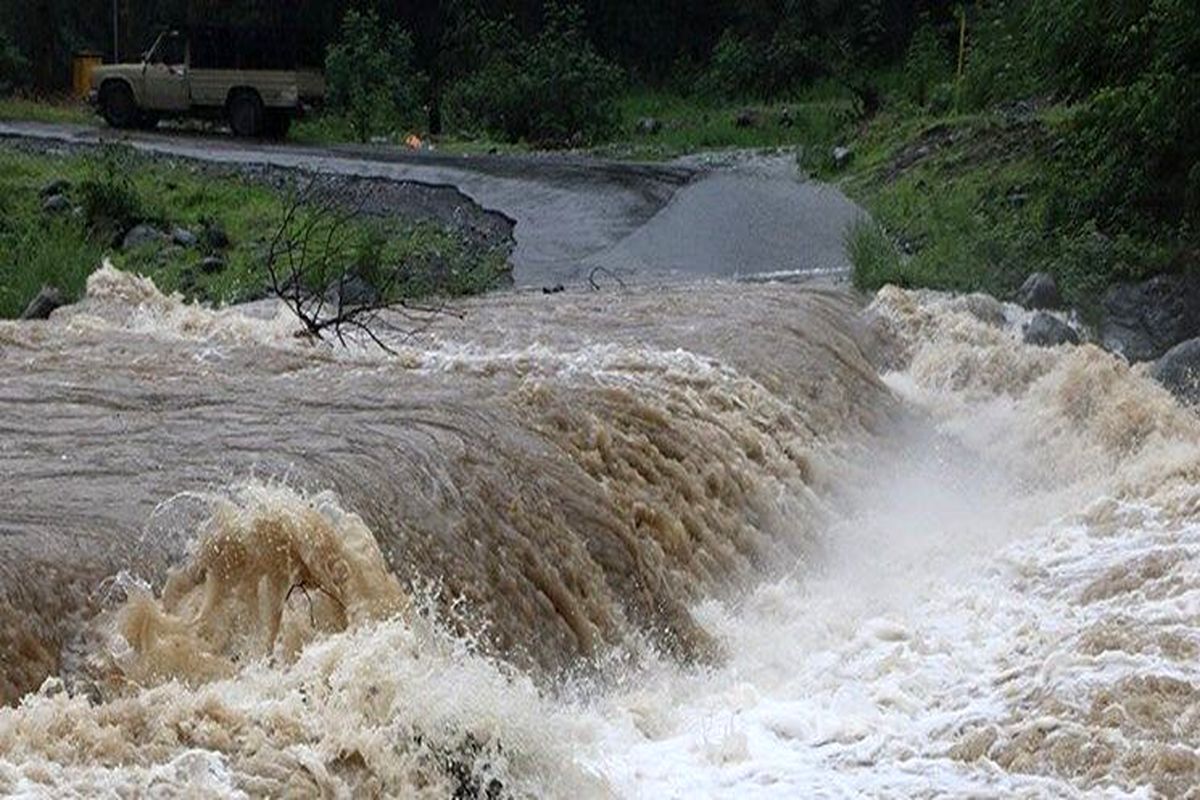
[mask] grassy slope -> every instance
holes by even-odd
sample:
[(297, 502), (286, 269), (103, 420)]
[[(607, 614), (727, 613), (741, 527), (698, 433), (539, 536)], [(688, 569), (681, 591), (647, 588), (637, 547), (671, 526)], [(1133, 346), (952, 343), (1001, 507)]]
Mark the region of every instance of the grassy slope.
[[(78, 297), (89, 274), (107, 254), (119, 266), (152, 276), (161, 288), (207, 302), (224, 303), (260, 293), (267, 282), (263, 266), (267, 245), (285, 215), (286, 198), (263, 185), (237, 176), (216, 177), (193, 166), (129, 157), (128, 168), (146, 220), (165, 230), (176, 224), (198, 233), (204, 220), (214, 221), (225, 230), (232, 244), (220, 253), (228, 266), (211, 276), (196, 269), (206, 250), (154, 244), (127, 253), (114, 246), (111, 233), (93, 232), (80, 214), (49, 215), (41, 211), (40, 189), (55, 178), (72, 182), (71, 199), (79, 203), (79, 184), (99, 171), (95, 157), (39, 155), (0, 147), (0, 317), (17, 316), (43, 284), (55, 285), (71, 297)], [(468, 294), (489, 289), (505, 266), (503, 255), (470, 253), (457, 235), (429, 225), (406, 225), (396, 221), (361, 219), (350, 224), (348, 260), (373, 262), (368, 266), (404, 265), (410, 272), (400, 291), (411, 297), (433, 292)], [(433, 255), (450, 266), (450, 277), (435, 284), (420, 274), (421, 266)]]
[(844, 176), (825, 172), (822, 176), (840, 181), (848, 193), (871, 211), (879, 227), (864, 225), (850, 233), (848, 243), (855, 266), (855, 282), (862, 289), (874, 289), (885, 283), (966, 291), (984, 291), (1006, 299), (1030, 272), (1041, 270), (1055, 275), (1066, 299), (1088, 311), (1104, 288), (1115, 280), (1135, 279), (1164, 270), (1175, 254), (1170, 244), (1120, 237), (1114, 240), (1098, 234), (1089, 223), (1069, 220), (1061, 211), (1062, 201), (1072, 190), (1056, 178), (1055, 151), (1074, 110), (1052, 106), (1035, 113), (1009, 114), (998, 112), (934, 117), (916, 113), (885, 112), (854, 137), (855, 160)]

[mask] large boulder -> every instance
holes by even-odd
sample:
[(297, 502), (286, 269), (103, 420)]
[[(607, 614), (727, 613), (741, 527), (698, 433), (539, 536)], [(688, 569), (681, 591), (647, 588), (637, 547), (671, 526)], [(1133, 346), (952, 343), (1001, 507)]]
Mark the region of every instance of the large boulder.
[(1132, 362), (1155, 360), (1177, 344), (1200, 335), (1200, 276), (1180, 274), (1159, 275), (1142, 282), (1119, 284), (1109, 288), (1102, 300), (1102, 317), (1099, 327), (1099, 339), (1105, 348), (1122, 355)]
[(68, 198), (61, 194), (54, 194), (45, 198), (42, 204), (42, 209), (44, 213), (51, 214), (60, 214), (68, 211), (73, 207)]
[(734, 123), (737, 128), (752, 128), (757, 127), (760, 123), (760, 116), (757, 110), (750, 108), (744, 108), (735, 115)]
[(61, 195), (65, 195), (71, 188), (71, 182), (63, 178), (58, 178), (50, 181), (43, 186), (39, 192), (39, 196), (44, 199), (54, 196)]
[(139, 224), (130, 229), (122, 239), (122, 250), (133, 250), (147, 245), (163, 243), (168, 237), (152, 225), (144, 224)]
[(1200, 404), (1200, 338), (1193, 338), (1175, 346), (1157, 360), (1151, 371), (1152, 376), (1185, 404)]
[(172, 228), (171, 235), (172, 240), (176, 245), (186, 248), (193, 248), (199, 246), (199, 239), (194, 233), (187, 229), (180, 226), (176, 226)]
[(200, 271), (206, 274), (215, 274), (223, 271), (226, 267), (226, 262), (220, 256), (207, 256), (200, 261), (199, 266)]
[(637, 124), (637, 133), (644, 135), (654, 135), (659, 133), (662, 128), (662, 123), (657, 119), (653, 117), (644, 117), (639, 120)]
[(210, 250), (220, 250), (226, 248), (230, 245), (230, 238), (221, 224), (218, 222), (210, 220), (204, 220), (204, 226), (200, 235), (200, 239), (204, 246)]
[(30, 302), (22, 314), (21, 319), (26, 320), (47, 319), (54, 310), (65, 304), (65, 300), (60, 290), (52, 286), (43, 286), (36, 296)]
[(1055, 279), (1046, 272), (1038, 272), (1030, 274), (1015, 295), (1016, 302), (1028, 309), (1035, 310), (1055, 308), (1061, 304), (1061, 299)]
[(1067, 344), (1079, 344), (1079, 337), (1076, 331), (1057, 317), (1045, 311), (1039, 311), (1026, 323), (1023, 329), (1023, 341), (1027, 344), (1045, 347), (1052, 347)]

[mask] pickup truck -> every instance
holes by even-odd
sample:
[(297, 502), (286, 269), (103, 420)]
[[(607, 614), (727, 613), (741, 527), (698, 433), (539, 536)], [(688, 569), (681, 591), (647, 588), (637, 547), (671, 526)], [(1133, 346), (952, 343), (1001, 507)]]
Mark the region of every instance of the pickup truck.
[(268, 32), (211, 27), (161, 33), (139, 63), (108, 65), (94, 68), (90, 98), (106, 121), (115, 128), (154, 128), (163, 117), (225, 119), (236, 135), (244, 137), (285, 137), (292, 120), (323, 100), (326, 86), (320, 71), (297, 68), (294, 52), (282, 41)]

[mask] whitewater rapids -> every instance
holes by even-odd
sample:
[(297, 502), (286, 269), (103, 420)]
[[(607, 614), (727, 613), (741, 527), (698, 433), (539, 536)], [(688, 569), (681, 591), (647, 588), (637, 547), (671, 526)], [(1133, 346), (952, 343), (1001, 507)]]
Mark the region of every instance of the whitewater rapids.
[(44, 323), (0, 325), (0, 695), (12, 707), (0, 709), (0, 793), (23, 796), (829, 797), (1194, 795), (1200, 774), (1200, 420), (1136, 370), (1091, 346), (1038, 349), (1019, 344), (1017, 310), (975, 299), (884, 289), (864, 311), (840, 293), (774, 285), (707, 284), (637, 293), (491, 296), (393, 343), (394, 355), (360, 342), (342, 350), (299, 340), (285, 311), (204, 310), (162, 295), (148, 282), (105, 267), (90, 279), (87, 300)]

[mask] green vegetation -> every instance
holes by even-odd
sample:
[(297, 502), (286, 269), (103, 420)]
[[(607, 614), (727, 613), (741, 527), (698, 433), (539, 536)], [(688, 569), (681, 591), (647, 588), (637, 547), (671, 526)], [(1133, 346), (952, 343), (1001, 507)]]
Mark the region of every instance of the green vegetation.
[(343, 21), (341, 38), (329, 47), (325, 67), (329, 103), (332, 110), (345, 119), (358, 142), (366, 142), (375, 134), (414, 124), (421, 116), (420, 100), (424, 78), (413, 69), (413, 45), (411, 37), (395, 23), (385, 26), (374, 12), (361, 13), (351, 9)]
[[(824, 167), (818, 173), (841, 179), (850, 194), (866, 204), (896, 246), (891, 256), (865, 232), (850, 237), (857, 286), (871, 290), (886, 282), (1009, 295), (1029, 272), (1042, 269), (1055, 275), (1067, 298), (1087, 309), (1106, 286), (1170, 269), (1196, 269), (1200, 227), (1200, 145), (1190, 132), (1200, 128), (1200, 9), (1185, 0), (1145, 0), (1135, 3), (1032, 1), (993, 4), (977, 19), (962, 81), (934, 83), (927, 92), (891, 93), (883, 111), (852, 134), (856, 158), (845, 176)], [(913, 61), (949, 62), (948, 48), (940, 57), (923, 34), (910, 46), (904, 80), (931, 83)]]
[(24, 120), (51, 123), (86, 124), (95, 124), (99, 119), (84, 103), (74, 100), (60, 99), (32, 98), (16, 96), (0, 97), (0, 121)]
[(452, 129), (492, 135), (512, 143), (524, 141), (547, 145), (585, 144), (599, 140), (614, 131), (618, 119), (615, 101), (624, 80), (620, 70), (599, 56), (586, 37), (582, 10), (577, 6), (552, 3), (547, 8), (545, 26), (535, 39), (525, 41), (510, 20), (497, 21), (475, 20), (476, 27), (466, 32), (458, 50), (465, 62), (475, 66), (447, 88), (446, 115)]
[[(270, 242), (285, 217), (290, 197), (251, 179), (237, 175), (215, 176), (193, 167), (149, 160), (116, 146), (91, 155), (47, 156), (0, 148), (0, 318), (18, 316), (43, 284), (58, 287), (70, 300), (80, 296), (88, 275), (109, 255), (117, 266), (150, 276), (163, 291), (179, 291), (190, 299), (220, 304), (265, 295), (268, 281), (264, 263)], [(397, 270), (397, 279), (389, 283), (395, 298), (471, 294), (492, 288), (507, 269), (503, 252), (479, 253), (455, 233), (430, 224), (408, 225), (395, 220), (355, 217), (343, 227), (338, 267), (369, 280), (388, 270)], [(127, 251), (120, 247), (120, 239), (134, 222), (144, 222), (166, 232), (178, 225), (198, 235), (193, 246), (181, 246), (164, 238)], [(70, 182), (65, 192), (73, 207), (56, 212), (43, 210), (44, 188), (58, 179)], [(206, 256), (220, 257), (223, 266), (207, 271), (200, 266)], [(317, 211), (302, 207), (299, 219)]]

